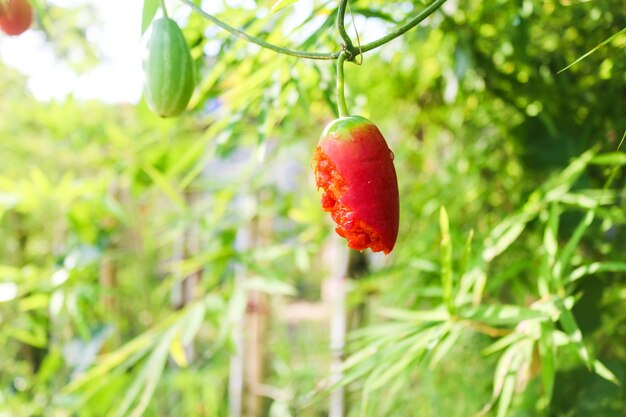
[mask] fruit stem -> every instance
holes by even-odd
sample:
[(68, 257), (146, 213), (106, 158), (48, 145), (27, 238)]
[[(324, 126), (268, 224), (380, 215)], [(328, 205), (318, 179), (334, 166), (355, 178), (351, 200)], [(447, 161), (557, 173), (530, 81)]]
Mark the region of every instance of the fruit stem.
[(165, 18), (169, 18), (165, 4), (165, 0), (161, 0), (161, 7)]
[(347, 108), (345, 97), (344, 78), (344, 62), (346, 58), (346, 52), (342, 51), (339, 56), (337, 60), (337, 102), (339, 114), (340, 117), (347, 117), (349, 114)]

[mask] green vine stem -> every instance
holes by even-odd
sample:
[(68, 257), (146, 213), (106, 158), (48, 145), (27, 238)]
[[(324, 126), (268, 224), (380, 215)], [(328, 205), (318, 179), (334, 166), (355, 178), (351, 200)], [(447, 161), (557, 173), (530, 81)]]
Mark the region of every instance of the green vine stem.
[(337, 100), (339, 115), (341, 117), (345, 117), (349, 116), (349, 115), (345, 98), (344, 66), (344, 62), (346, 59), (346, 52), (342, 51), (339, 55), (337, 62)]
[(337, 16), (337, 29), (344, 43), (345, 49), (349, 54), (353, 54), (354, 50), (354, 46), (345, 28), (345, 18), (346, 8), (349, 0), (340, 0)]
[[(375, 41), (362, 45), (357, 51), (345, 29), (344, 20), (348, 0), (340, 0), (337, 22), (337, 28), (345, 44), (342, 52), (346, 55), (346, 59), (353, 61), (358, 55), (375, 49), (385, 44), (402, 35), (416, 26), (429, 16), (445, 3), (448, 0), (436, 0), (415, 17), (405, 24), (388, 34)], [(338, 59), (342, 53), (338, 52), (309, 52), (286, 48), (275, 45), (253, 36), (231, 26), (204, 11), (191, 0), (179, 0), (194, 10), (194, 11), (223, 29), (238, 37), (247, 41), (282, 54), (301, 58), (323, 60), (329, 60)]]
[(275, 45), (248, 34), (225, 23), (204, 11), (191, 0), (180, 0), (186, 4), (203, 17), (211, 21), (223, 29), (238, 37), (247, 41), (258, 45), (264, 48), (272, 50), (278, 53), (302, 58), (324, 60), (331, 60), (335, 59), (339, 56), (339, 52), (329, 53), (322, 53), (301, 51), (282, 47)]
[(433, 13), (448, 0), (436, 0), (415, 17), (405, 24), (401, 26), (387, 35), (382, 37), (379, 39), (370, 43), (362, 45), (361, 50), (362, 53), (375, 49), (381, 46), (402, 35), (416, 26)]
[(165, 0), (161, 0), (161, 6), (163, 13), (163, 14), (165, 18), (169, 18), (169, 17), (165, 3)]

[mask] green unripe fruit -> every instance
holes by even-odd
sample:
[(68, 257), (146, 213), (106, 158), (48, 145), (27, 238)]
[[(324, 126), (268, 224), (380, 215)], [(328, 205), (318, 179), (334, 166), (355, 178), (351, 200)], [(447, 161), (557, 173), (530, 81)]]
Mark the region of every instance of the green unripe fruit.
[(144, 59), (143, 65), (144, 75), (144, 94), (150, 109), (161, 117), (170, 117), (179, 115), (186, 109), (194, 89), (193, 62), (188, 46), (182, 32), (174, 20), (166, 17), (153, 21), (152, 32), (147, 45), (147, 54)]

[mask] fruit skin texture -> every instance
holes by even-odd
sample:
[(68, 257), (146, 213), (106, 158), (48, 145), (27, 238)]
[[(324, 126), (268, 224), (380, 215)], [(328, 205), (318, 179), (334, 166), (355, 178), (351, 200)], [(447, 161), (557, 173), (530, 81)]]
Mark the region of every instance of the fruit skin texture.
[(31, 26), (33, 18), (33, 10), (28, 0), (8, 0), (8, 3), (4, 0), (0, 0), (0, 29), (8, 35), (15, 36), (22, 34)]
[(143, 61), (144, 79), (144, 92), (148, 105), (153, 112), (162, 117), (170, 117), (179, 115), (186, 109), (194, 89), (193, 62), (188, 46), (182, 32), (174, 20), (164, 17), (153, 22), (152, 33), (147, 44), (147, 53)]
[(386, 255), (392, 250), (396, 242), (399, 224), (399, 203), (397, 179), (393, 161), (393, 154), (377, 127), (363, 116), (350, 116), (336, 119), (327, 126), (322, 134), (313, 159), (316, 182), (318, 187), (323, 189), (322, 208), (330, 213), (337, 225), (336, 232), (347, 240), (350, 248), (358, 250), (369, 248), (375, 252), (383, 251)]

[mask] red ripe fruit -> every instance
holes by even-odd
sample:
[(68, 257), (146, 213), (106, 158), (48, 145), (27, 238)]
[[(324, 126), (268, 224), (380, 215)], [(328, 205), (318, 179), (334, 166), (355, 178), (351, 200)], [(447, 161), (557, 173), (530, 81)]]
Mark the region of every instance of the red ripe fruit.
[(313, 159), (317, 187), (323, 189), (322, 208), (329, 213), (337, 225), (336, 232), (347, 240), (349, 247), (356, 250), (363, 250), (369, 248), (374, 252), (382, 251), (387, 255), (393, 248), (397, 238), (399, 222), (399, 203), (397, 179), (393, 161), (393, 154), (377, 127), (363, 116), (350, 116), (336, 119), (326, 127), (321, 137)]
[(32, 7), (28, 1), (29, 0), (0, 0), (0, 27), (7, 35), (14, 36), (20, 35), (32, 25), (33, 15)]

